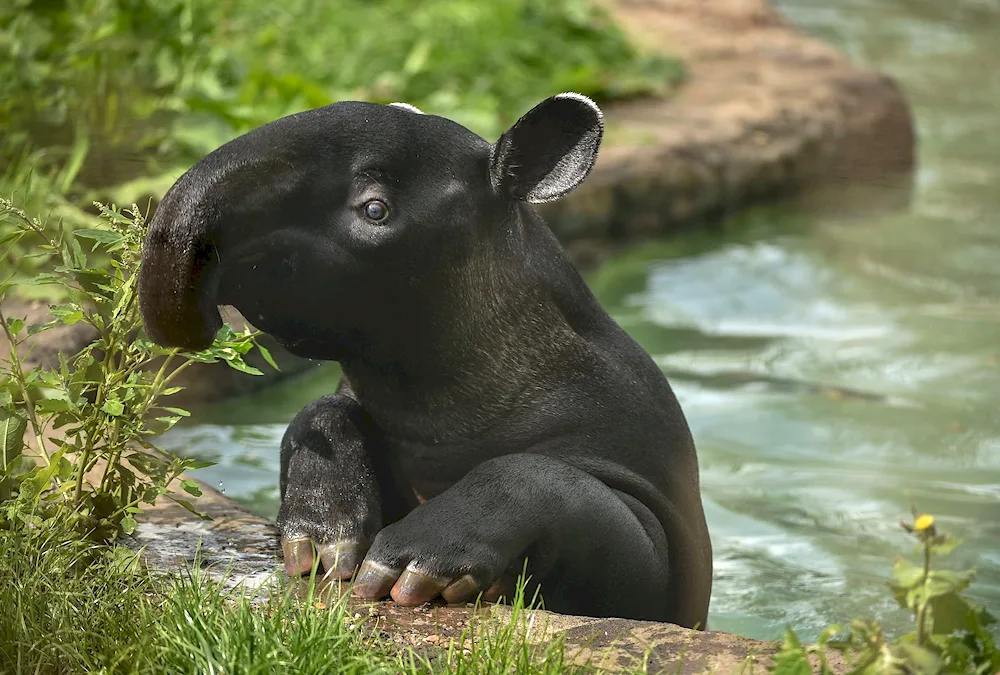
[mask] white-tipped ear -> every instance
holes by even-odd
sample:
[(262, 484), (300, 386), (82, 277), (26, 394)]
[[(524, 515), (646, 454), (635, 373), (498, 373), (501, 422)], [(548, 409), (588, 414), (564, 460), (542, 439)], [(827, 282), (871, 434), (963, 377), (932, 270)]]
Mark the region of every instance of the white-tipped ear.
[(602, 123), (603, 125), (603, 113), (595, 102), (588, 97), (582, 94), (574, 92), (564, 92), (552, 97), (555, 99), (572, 99), (590, 108)]
[(535, 203), (543, 203), (557, 199), (577, 187), (587, 176), (595, 163), (604, 129), (603, 114), (597, 105), (589, 98), (577, 93), (567, 92), (548, 98), (534, 107), (501, 136), (492, 149), (490, 170), (492, 183), (497, 192), (510, 198)]
[(422, 110), (410, 104), (401, 102), (394, 102), (389, 104), (389, 105), (401, 108), (412, 112), (418, 114), (424, 114)]

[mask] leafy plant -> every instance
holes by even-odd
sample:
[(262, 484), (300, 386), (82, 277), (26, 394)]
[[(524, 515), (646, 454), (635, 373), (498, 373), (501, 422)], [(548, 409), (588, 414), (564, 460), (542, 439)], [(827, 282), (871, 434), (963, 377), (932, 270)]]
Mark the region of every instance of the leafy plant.
[[(52, 259), (52, 271), (39, 274), (25, 283), (61, 285), (70, 301), (50, 306), (51, 322), (27, 326), (23, 317), (0, 315), (0, 325), (9, 347), (5, 371), (0, 376), (0, 525), (36, 524), (64, 508), (70, 509), (81, 530), (98, 541), (111, 541), (121, 532), (132, 533), (141, 504), (151, 504), (162, 494), (194, 512), (188, 500), (172, 491), (173, 483), (186, 471), (206, 463), (168, 455), (154, 446), (150, 438), (167, 430), (188, 413), (161, 400), (181, 390), (172, 383), (191, 363), (225, 361), (230, 367), (252, 374), (262, 374), (242, 359), (255, 345), (273, 367), (273, 359), (252, 333), (235, 334), (224, 326), (211, 347), (195, 354), (161, 348), (144, 337), (137, 304), (137, 270), (146, 223), (136, 206), (124, 211), (98, 204), (105, 226), (68, 232), (60, 227), (46, 228), (9, 202), (0, 199), (0, 220), (13, 221), (14, 231), (4, 238), (8, 248), (23, 236), (39, 237), (39, 253)], [(28, 338), (56, 327), (79, 324), (87, 325), (97, 337), (77, 354), (60, 353), (57, 369), (25, 369), (19, 350)], [(180, 488), (191, 496), (201, 494), (195, 481), (180, 480)], [(88, 263), (90, 257), (99, 253), (108, 264), (99, 268)], [(0, 298), (16, 287), (10, 279), (0, 283)], [(30, 443), (21, 442), (26, 430)]]
[(974, 673), (985, 675), (1000, 672), (1000, 652), (988, 627), (996, 621), (987, 610), (962, 594), (974, 578), (974, 570), (954, 571), (932, 568), (933, 557), (950, 554), (960, 542), (947, 533), (937, 529), (935, 518), (928, 514), (919, 515), (914, 508), (912, 524), (904, 522), (900, 525), (917, 539), (921, 565), (901, 557), (895, 565), (889, 588), (900, 606), (911, 611), (915, 621), (915, 631), (891, 640), (876, 621), (855, 618), (846, 629), (835, 625), (823, 631), (815, 645), (803, 646), (791, 627), (786, 632), (783, 644), (770, 671), (784, 675), (812, 673), (811, 657), (824, 675), (832, 672), (827, 661), (827, 649), (840, 652), (849, 666), (849, 673), (861, 675), (916, 673)]

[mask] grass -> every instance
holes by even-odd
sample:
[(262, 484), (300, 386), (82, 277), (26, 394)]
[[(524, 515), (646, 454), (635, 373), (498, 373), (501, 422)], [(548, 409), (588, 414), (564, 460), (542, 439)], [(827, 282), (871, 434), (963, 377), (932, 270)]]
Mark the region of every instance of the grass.
[(0, 530), (0, 652), (0, 673), (219, 673), (252, 675), (258, 673), (324, 673), (342, 675), (357, 673), (463, 674), (524, 673), (531, 675), (596, 671), (592, 667), (572, 665), (560, 640), (541, 646), (526, 640), (522, 617), (526, 604), (523, 595), (516, 596), (510, 622), (474, 621), (459, 640), (425, 655), (387, 643), (373, 623), (359, 618), (340, 597), (321, 593), (308, 584), (306, 593), (276, 586), (277, 591), (265, 595), (212, 580), (196, 566), (185, 572), (167, 577), (152, 576), (129, 550), (85, 543), (55, 520), (47, 520), (42, 530), (18, 528)]

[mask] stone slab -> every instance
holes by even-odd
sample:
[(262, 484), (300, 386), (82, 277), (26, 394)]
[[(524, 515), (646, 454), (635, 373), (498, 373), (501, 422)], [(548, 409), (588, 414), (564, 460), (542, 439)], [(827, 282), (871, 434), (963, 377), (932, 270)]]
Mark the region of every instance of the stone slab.
[[(559, 637), (564, 643), (569, 660), (614, 672), (644, 666), (647, 673), (763, 673), (778, 645), (774, 642), (764, 642), (716, 631), (696, 631), (670, 624), (612, 618), (570, 616), (539, 610), (527, 610), (519, 617), (529, 641), (541, 645)], [(277, 532), (272, 523), (254, 515), (207, 484), (201, 483), (203, 495), (195, 501), (198, 508), (213, 520), (202, 521), (172, 502), (159, 503), (141, 515), (134, 544), (142, 547), (144, 558), (153, 570), (181, 571), (197, 560), (204, 572), (228, 585), (258, 588), (283, 576)], [(371, 622), (387, 642), (426, 654), (445, 647), (453, 640), (460, 644), (469, 639), (468, 626), (474, 621), (476, 636), (496, 625), (510, 625), (510, 608), (500, 605), (485, 606), (429, 604), (415, 608), (402, 608), (391, 602), (365, 602), (351, 598), (356, 618)], [(835, 672), (842, 672), (843, 663), (831, 660)]]

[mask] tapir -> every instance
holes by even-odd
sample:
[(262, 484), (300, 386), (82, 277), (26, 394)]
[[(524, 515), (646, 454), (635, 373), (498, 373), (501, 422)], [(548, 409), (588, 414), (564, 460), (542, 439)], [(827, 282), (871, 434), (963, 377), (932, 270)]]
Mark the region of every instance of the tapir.
[(569, 614), (665, 621), (705, 629), (712, 584), (712, 552), (701, 498), (696, 450), (686, 418), (666, 378), (649, 355), (605, 312), (534, 205), (561, 198), (582, 183), (595, 164), (605, 127), (601, 109), (585, 96), (566, 92), (539, 102), (492, 143), (454, 121), (406, 105), (345, 101), (283, 117), (240, 136), (207, 155), (179, 178), (159, 203), (146, 235), (139, 276), (140, 306), (147, 335), (158, 344), (192, 350), (208, 347), (221, 326), (219, 306), (231, 306), (296, 356), (339, 362), (343, 376), (336, 391), (307, 405), (289, 424), (280, 446), (280, 508), (277, 521), (287, 574), (295, 576), (319, 565), (326, 576), (346, 581), (361, 599), (391, 599), (404, 606), (495, 599), (522, 570), (548, 610)]

